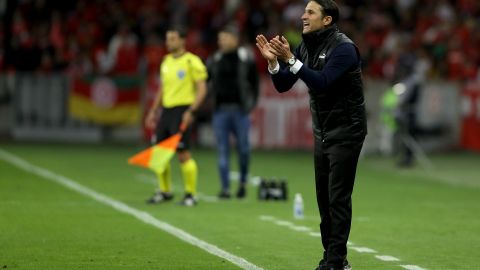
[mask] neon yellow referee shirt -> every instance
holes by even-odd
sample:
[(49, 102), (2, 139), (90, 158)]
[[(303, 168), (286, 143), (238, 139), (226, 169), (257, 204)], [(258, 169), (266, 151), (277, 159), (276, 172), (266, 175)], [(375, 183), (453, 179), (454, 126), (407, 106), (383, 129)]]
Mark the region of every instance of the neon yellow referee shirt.
[(194, 102), (196, 95), (196, 91), (195, 84), (197, 81), (206, 80), (208, 76), (206, 68), (201, 59), (197, 56), (189, 52), (185, 52), (184, 54), (176, 58), (171, 54), (166, 55), (160, 67), (160, 79), (162, 87), (162, 106), (165, 108), (170, 108), (185, 105), (189, 105)]

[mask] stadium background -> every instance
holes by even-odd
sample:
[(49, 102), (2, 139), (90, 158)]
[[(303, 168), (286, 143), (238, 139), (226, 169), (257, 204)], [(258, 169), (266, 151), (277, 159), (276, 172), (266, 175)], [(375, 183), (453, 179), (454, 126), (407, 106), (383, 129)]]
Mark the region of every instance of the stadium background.
[[(266, 148), (309, 148), (312, 142), (309, 115), (305, 103), (308, 98), (305, 87), (301, 83), (296, 85), (297, 90), (284, 95), (276, 94), (266, 74), (266, 65), (253, 46), (255, 35), (261, 32), (271, 37), (282, 32), (295, 46), (300, 40), (300, 19), (306, 1), (222, 1), (218, 0), (190, 1), (73, 1), (61, 2), (37, 0), (33, 1), (2, 1), (0, 8), (3, 20), (0, 25), (0, 80), (1, 114), (0, 135), (17, 139), (44, 139), (80, 141), (96, 141), (115, 139), (134, 141), (148, 138), (148, 132), (142, 130), (140, 118), (157, 89), (159, 64), (166, 51), (164, 45), (164, 32), (169, 25), (185, 25), (188, 29), (187, 48), (205, 59), (216, 49), (216, 31), (227, 23), (235, 23), (241, 28), (244, 45), (252, 47), (257, 56), (259, 73), (263, 74), (260, 105), (253, 115), (252, 139), (254, 146)], [(460, 148), (480, 149), (479, 134), (479, 117), (478, 84), (480, 55), (479, 4), (474, 0), (451, 1), (425, 1), (400, 0), (396, 1), (339, 1), (341, 12), (340, 26), (359, 46), (363, 60), (370, 131), (366, 146), (368, 153), (378, 150), (379, 135), (380, 96), (390, 87), (400, 69), (408, 69), (422, 74), (427, 82), (418, 104), (419, 126), (428, 135), (419, 142), (428, 150)], [(209, 117), (211, 106), (207, 101), (203, 109), (196, 138), (200, 145), (212, 145)], [(120, 77), (127, 78), (136, 83), (118, 85)]]
[[(252, 44), (257, 33), (271, 37), (282, 32), (294, 45), (300, 41), (300, 19), (306, 1), (272, 0), (259, 1), (219, 0), (180, 1), (129, 0), (61, 1), (35, 0), (0, 0), (0, 226), (0, 267), (18, 269), (184, 269), (231, 269), (235, 267), (153, 229), (123, 216), (57, 185), (43, 181), (48, 178), (36, 166), (73, 180), (152, 215), (245, 258), (266, 269), (310, 269), (317, 261), (318, 238), (301, 237), (287, 222), (317, 230), (318, 216), (311, 184), (311, 125), (305, 86), (298, 82), (294, 91), (281, 95), (275, 92), (266, 71), (266, 65)], [(354, 196), (354, 218), (349, 256), (355, 269), (399, 269), (400, 264), (406, 269), (474, 269), (478, 266), (480, 221), (479, 217), (480, 85), (480, 2), (473, 0), (411, 0), (355, 1), (338, 1), (341, 11), (340, 28), (356, 42), (362, 54), (369, 133), (359, 167), (359, 179)], [(148, 145), (149, 131), (143, 128), (141, 119), (158, 86), (158, 66), (165, 52), (164, 33), (169, 25), (180, 24), (188, 27), (187, 48), (205, 59), (216, 49), (216, 31), (231, 21), (241, 27), (243, 43), (257, 54), (258, 71), (262, 75), (259, 105), (252, 114), (253, 125), (251, 136), (254, 148), (252, 172), (255, 176), (287, 178), (291, 193), (300, 192), (304, 196), (306, 220), (292, 220), (291, 204), (263, 204), (255, 199), (256, 186), (249, 186), (249, 198), (244, 202), (210, 203), (218, 189), (214, 145), (210, 122), (211, 104), (206, 101), (196, 125), (194, 154), (198, 157), (201, 171), (200, 204), (192, 211), (179, 209), (174, 205), (150, 209), (142, 201), (155, 188), (153, 174), (126, 165), (127, 157)], [(428, 160), (409, 170), (397, 169), (392, 157), (379, 156), (382, 134), (380, 98), (393, 82), (400, 67), (420, 73), (427, 78), (417, 108), (421, 133), (417, 139)], [(384, 253), (399, 257), (400, 262), (375, 259)], [(174, 171), (174, 179), (180, 178), (179, 171)]]

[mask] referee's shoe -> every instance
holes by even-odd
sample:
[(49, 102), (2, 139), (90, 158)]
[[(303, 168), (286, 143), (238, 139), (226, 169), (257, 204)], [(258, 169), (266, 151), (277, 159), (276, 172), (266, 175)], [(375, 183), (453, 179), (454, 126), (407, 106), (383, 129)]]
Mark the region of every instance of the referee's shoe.
[(184, 197), (178, 204), (184, 206), (189, 206), (187, 207), (195, 206), (197, 203), (197, 201), (192, 194), (188, 193), (186, 193)]
[(164, 202), (169, 201), (173, 199), (173, 194), (166, 192), (162, 192), (159, 190), (157, 190), (152, 197), (146, 200), (146, 203), (149, 204), (158, 204)]

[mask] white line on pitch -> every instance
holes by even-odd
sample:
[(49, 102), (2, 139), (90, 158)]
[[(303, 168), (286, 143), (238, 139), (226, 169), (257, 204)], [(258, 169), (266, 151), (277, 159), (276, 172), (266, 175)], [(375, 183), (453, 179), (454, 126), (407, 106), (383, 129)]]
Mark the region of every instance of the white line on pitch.
[[(295, 230), (295, 228), (303, 228), (296, 231), (303, 231), (308, 232), (309, 235), (313, 237), (320, 237), (321, 239), (321, 234), (316, 232), (312, 232), (308, 227), (298, 226), (288, 221), (280, 220), (272, 216), (266, 215), (262, 215), (258, 218), (264, 221), (270, 221), (277, 225), (287, 227)], [(347, 241), (347, 246), (351, 249), (356, 251), (360, 253), (367, 253), (374, 254), (378, 252), (376, 250), (366, 247), (356, 246), (353, 242)], [(393, 262), (399, 261), (401, 260), (393, 256), (385, 255), (375, 255), (375, 259), (376, 258), (382, 261)], [(408, 270), (427, 270), (415, 265), (399, 265)]]
[(366, 247), (362, 247), (352, 246), (350, 248), (360, 253), (376, 253), (378, 252), (374, 250)]
[(321, 238), (321, 233), (317, 232), (309, 232), (309, 235), (314, 237), (318, 237)]
[(382, 261), (389, 261), (387, 262), (394, 261), (399, 261), (401, 260), (397, 258), (392, 256), (386, 255), (375, 255), (376, 258)]
[(198, 193), (197, 196), (200, 200), (207, 202), (214, 203), (219, 201), (219, 200), (216, 196), (212, 196), (206, 195), (202, 193)]
[(275, 217), (265, 215), (261, 215), (259, 218), (262, 220), (267, 221), (271, 221), (275, 220)]
[(134, 178), (136, 180), (140, 182), (156, 186), (158, 183), (155, 177), (145, 174), (136, 174)]
[(298, 226), (294, 224), (291, 222), (282, 220), (278, 220), (271, 216), (267, 216), (263, 215), (258, 217), (261, 218), (259, 219), (266, 221), (271, 221), (277, 225), (287, 227), (295, 231), (305, 232), (309, 232), (313, 230), (312, 229), (308, 227), (302, 226)]
[(299, 226), (293, 225), (288, 227), (292, 228), (291, 229), (295, 231), (308, 232), (312, 231), (312, 229), (308, 227), (303, 226)]
[(277, 220), (279, 221), (274, 221), (274, 223), (280, 226), (283, 226), (290, 227), (294, 225), (290, 222), (288, 221)]
[(423, 268), (415, 265), (399, 265), (403, 268), (409, 270), (427, 270)]
[(28, 172), (64, 186), (70, 189), (111, 207), (119, 211), (130, 215), (147, 224), (149, 224), (170, 234), (194, 246), (196, 246), (214, 255), (229, 261), (243, 269), (261, 270), (262, 268), (251, 263), (244, 259), (221, 249), (216, 246), (206, 242), (186, 232), (167, 223), (155, 218), (147, 212), (141, 211), (131, 207), (119, 201), (113, 199), (103, 194), (86, 187), (64, 176), (52, 172), (43, 168), (33, 165), (22, 159), (4, 150), (0, 149), (0, 158), (13, 165)]

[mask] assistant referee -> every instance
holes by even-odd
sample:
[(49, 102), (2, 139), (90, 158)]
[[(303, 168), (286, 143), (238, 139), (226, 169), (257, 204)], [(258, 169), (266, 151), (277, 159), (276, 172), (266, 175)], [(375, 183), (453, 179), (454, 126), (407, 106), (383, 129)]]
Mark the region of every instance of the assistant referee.
[[(179, 203), (186, 206), (194, 206), (197, 202), (195, 197), (198, 173), (197, 164), (188, 149), (191, 130), (191, 124), (198, 109), (205, 98), (207, 92), (206, 88), (207, 70), (201, 59), (197, 56), (187, 51), (185, 47), (186, 31), (178, 26), (166, 31), (166, 46), (169, 53), (165, 57), (160, 66), (160, 78), (161, 86), (145, 120), (145, 125), (149, 128), (155, 128), (156, 143), (176, 134), (182, 124), (187, 126), (177, 150), (177, 155), (179, 160), (185, 187), (185, 196)], [(172, 200), (173, 196), (171, 188), (171, 168), (169, 164), (163, 173), (157, 175), (160, 189), (146, 202), (154, 204)], [(160, 107), (162, 107), (160, 119), (156, 122)]]

